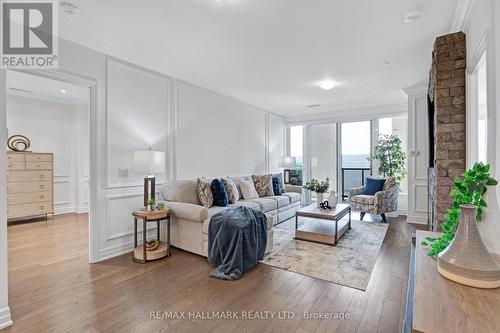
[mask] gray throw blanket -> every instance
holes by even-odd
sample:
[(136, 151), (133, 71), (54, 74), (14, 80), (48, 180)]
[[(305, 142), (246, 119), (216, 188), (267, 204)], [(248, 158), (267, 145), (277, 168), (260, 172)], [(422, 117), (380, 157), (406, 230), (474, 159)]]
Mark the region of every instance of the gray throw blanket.
[(208, 275), (211, 277), (228, 280), (238, 280), (244, 272), (256, 265), (258, 261), (263, 259), (267, 243), (267, 220), (264, 213), (259, 210), (242, 206), (238, 206), (221, 212), (212, 217), (209, 225), (208, 236), (208, 260), (216, 269)]

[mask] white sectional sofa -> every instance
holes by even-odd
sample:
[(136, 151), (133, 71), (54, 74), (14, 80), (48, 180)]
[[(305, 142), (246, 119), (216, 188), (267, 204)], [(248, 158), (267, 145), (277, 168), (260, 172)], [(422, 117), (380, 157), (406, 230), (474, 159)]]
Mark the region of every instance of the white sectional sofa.
[[(226, 207), (213, 206), (209, 208), (202, 206), (198, 198), (197, 189), (197, 179), (168, 182), (165, 186), (164, 197), (166, 201), (162, 201), (171, 211), (171, 229), (170, 234), (171, 245), (193, 253), (208, 257), (208, 226), (213, 215), (221, 211), (235, 206), (242, 205), (254, 208), (259, 209), (265, 213), (268, 221), (268, 241), (266, 252), (271, 252), (273, 245), (273, 226), (295, 216), (295, 211), (301, 206), (301, 194), (302, 190), (300, 186), (286, 185), (287, 191), (280, 196), (261, 197), (256, 199), (244, 200), (239, 192), (240, 198), (236, 204), (231, 204)], [(242, 177), (231, 177), (237, 185), (240, 178), (251, 179), (251, 176), (244, 176)]]

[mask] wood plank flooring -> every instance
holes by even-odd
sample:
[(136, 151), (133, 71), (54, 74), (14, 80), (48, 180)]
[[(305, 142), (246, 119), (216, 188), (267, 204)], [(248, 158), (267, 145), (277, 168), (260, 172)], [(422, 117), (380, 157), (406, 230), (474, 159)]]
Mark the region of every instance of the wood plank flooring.
[[(88, 264), (88, 239), (87, 214), (56, 216), (54, 220), (8, 225), (9, 253), (9, 298), (14, 325), (4, 332), (285, 332), (289, 333), (344, 332), (401, 332), (403, 317), (409, 255), (410, 234), (414, 227), (406, 224), (403, 217), (389, 219), (390, 226), (372, 274), (368, 287), (365, 292), (331, 283), (261, 264), (245, 274), (239, 281), (224, 281), (208, 278), (208, 272), (213, 270), (204, 258), (174, 248), (170, 258), (145, 265), (133, 263), (129, 254), (96, 264)], [(151, 319), (151, 311), (170, 313), (174, 311), (185, 312), (186, 316), (209, 311), (237, 311), (238, 319), (231, 320), (190, 318), (182, 319)], [(299, 320), (304, 311), (315, 312), (347, 312), (350, 316), (349, 320), (327, 319)], [(261, 316), (256, 319), (242, 319), (243, 312)], [(277, 319), (279, 313), (284, 317), (294, 315), (294, 319)]]

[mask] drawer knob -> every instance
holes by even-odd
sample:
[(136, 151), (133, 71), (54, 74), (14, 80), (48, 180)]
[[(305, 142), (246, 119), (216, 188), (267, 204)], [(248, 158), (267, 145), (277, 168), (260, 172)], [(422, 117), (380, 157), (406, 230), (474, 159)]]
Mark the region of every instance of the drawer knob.
[(41, 174), (40, 177), (41, 179), (45, 178), (45, 175)]
[(40, 188), (43, 189), (46, 187), (44, 185), (40, 185)]
[(40, 195), (40, 198), (43, 199), (45, 197), (42, 193), (42, 195)]
[(45, 207), (44, 205), (41, 205), (40, 208), (41, 209), (43, 210)]
[(9, 169), (11, 167), (13, 166), (10, 164), (8, 164)]
[(41, 167), (40, 163), (39, 165), (38, 163), (38, 167)]

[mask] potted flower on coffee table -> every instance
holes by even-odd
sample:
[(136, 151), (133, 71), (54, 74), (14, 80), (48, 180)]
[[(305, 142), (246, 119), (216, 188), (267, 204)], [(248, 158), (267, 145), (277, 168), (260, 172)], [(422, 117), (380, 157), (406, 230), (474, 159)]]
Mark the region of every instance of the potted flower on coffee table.
[(323, 195), (328, 192), (328, 189), (330, 185), (329, 179), (328, 177), (323, 181), (319, 181), (315, 179), (313, 179), (310, 181), (306, 183), (307, 184), (302, 187), (313, 192), (316, 192), (317, 196), (317, 207), (320, 207), (320, 205), (323, 201)]

